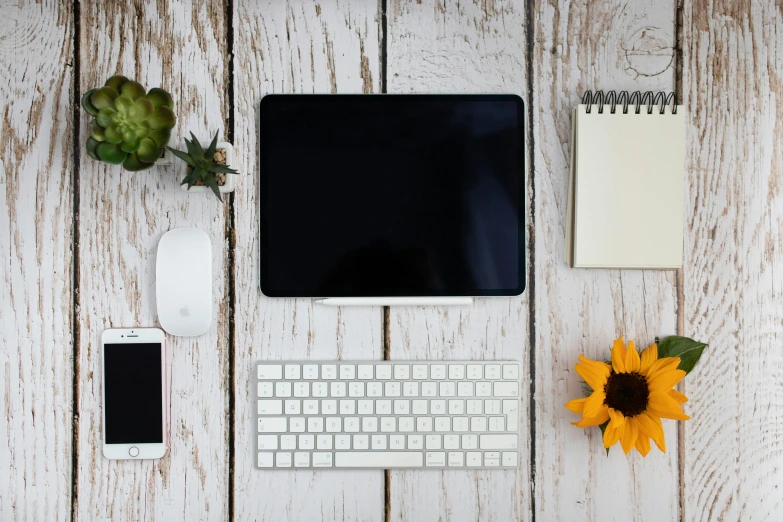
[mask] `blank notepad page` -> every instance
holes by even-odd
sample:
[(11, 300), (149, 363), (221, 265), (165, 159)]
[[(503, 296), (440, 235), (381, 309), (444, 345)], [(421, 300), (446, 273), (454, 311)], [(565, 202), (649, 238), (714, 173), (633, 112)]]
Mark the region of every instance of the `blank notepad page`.
[(657, 105), (649, 115), (644, 104), (638, 115), (632, 105), (625, 114), (619, 105), (613, 115), (606, 104), (600, 114), (598, 105), (593, 105), (589, 114), (586, 105), (579, 105), (575, 111), (575, 156), (572, 169), (574, 194), (573, 247), (573, 263), (574, 267), (647, 268), (672, 269), (682, 267), (684, 175), (684, 110), (672, 114), (672, 106), (666, 106), (663, 115)]

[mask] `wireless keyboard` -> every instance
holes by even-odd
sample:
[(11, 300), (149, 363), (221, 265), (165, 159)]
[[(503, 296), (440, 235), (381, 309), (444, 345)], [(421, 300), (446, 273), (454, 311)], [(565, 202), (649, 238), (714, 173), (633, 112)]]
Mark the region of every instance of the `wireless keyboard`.
[(348, 468), (517, 468), (519, 460), (520, 364), (512, 361), (396, 362), (382, 361), (278, 362), (257, 363), (257, 467), (264, 469), (311, 468), (343, 469)]

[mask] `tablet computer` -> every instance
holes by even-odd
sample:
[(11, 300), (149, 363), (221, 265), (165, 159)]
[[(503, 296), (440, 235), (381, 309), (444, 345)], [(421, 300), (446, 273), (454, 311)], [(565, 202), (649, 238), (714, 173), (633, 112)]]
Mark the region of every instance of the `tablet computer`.
[(270, 297), (352, 297), (517, 296), (525, 289), (525, 225), (524, 105), (517, 95), (266, 95), (260, 105), (260, 276), (262, 293)]

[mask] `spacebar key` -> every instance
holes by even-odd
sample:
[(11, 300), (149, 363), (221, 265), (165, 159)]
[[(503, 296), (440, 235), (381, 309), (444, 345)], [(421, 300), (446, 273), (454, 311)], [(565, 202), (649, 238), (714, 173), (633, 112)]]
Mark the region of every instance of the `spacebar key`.
[(335, 467), (370, 468), (388, 468), (411, 467), (423, 467), (423, 452), (335, 452)]

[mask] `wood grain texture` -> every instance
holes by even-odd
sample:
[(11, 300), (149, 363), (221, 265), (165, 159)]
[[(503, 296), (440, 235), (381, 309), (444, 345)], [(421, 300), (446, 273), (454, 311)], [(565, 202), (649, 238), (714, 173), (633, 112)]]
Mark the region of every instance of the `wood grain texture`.
[(596, 520), (675, 520), (678, 516), (677, 425), (672, 421), (664, 421), (668, 452), (664, 455), (654, 448), (645, 459), (634, 453), (627, 458), (617, 446), (605, 457), (599, 428), (584, 430), (569, 425), (578, 418), (563, 407), (567, 400), (583, 396), (581, 379), (573, 369), (580, 353), (597, 360), (608, 358), (613, 339), (623, 334), (644, 348), (656, 338), (676, 333), (676, 273), (670, 272), (568, 269), (564, 261), (564, 238), (571, 139), (571, 112), (585, 90), (673, 90), (674, 70), (675, 10), (673, 2), (628, 2), (598, 1), (587, 4), (562, 1), (538, 1), (535, 5), (535, 45), (534, 52), (535, 218), (536, 228), (535, 265), (536, 464), (536, 519), (549, 521)]
[[(187, 194), (178, 188), (183, 172), (180, 164), (133, 173), (99, 163), (82, 153), (80, 175), (80, 260), (79, 367), (78, 484), (74, 515), (81, 520), (219, 520), (227, 518), (228, 450), (227, 410), (228, 406), (228, 330), (226, 291), (226, 236), (227, 206), (210, 194)], [(195, 338), (167, 337), (167, 346), (170, 365), (170, 449), (164, 459), (141, 461), (106, 460), (102, 455), (102, 422), (100, 334), (106, 327), (157, 326), (155, 299), (155, 252), (162, 233), (177, 227), (198, 227), (212, 238), (214, 321), (208, 334)], [(102, 84), (111, 74), (120, 73), (138, 80), (148, 88), (158, 85), (172, 92), (179, 120), (171, 142), (182, 149), (184, 135), (191, 130), (204, 140), (219, 130), (223, 136), (227, 108), (227, 58), (225, 6), (217, 3), (174, 2), (158, 4), (131, 2), (81, 2), (81, 92)], [(82, 113), (82, 143), (87, 137), (86, 113)]]
[(780, 2), (756, 1), (717, 2), (709, 0), (683, 3), (684, 57), (683, 88), (690, 115), (686, 161), (688, 166), (686, 236), (684, 282), (684, 331), (711, 344), (709, 351), (685, 382), (684, 391), (691, 399), (688, 410), (692, 418), (684, 426), (684, 520), (783, 520), (783, 289), (783, 137), (781, 103), (783, 99), (783, 15)]
[[(419, 3), (393, 2), (388, 15), (388, 93), (422, 92), (514, 93), (526, 98), (526, 63), (525, 3), (521, 1), (500, 2)], [(529, 366), (528, 299), (526, 293), (522, 297), (477, 299), (472, 307), (391, 307), (389, 317), (389, 346), (391, 360), (430, 359), (460, 360), (479, 359), (519, 360), (523, 369)], [(531, 506), (529, 418), (530, 398), (525, 392), (520, 403), (521, 421), (520, 469), (515, 472), (479, 471), (390, 471), (390, 520), (529, 520)], [(529, 375), (524, 370), (521, 377), (522, 390), (529, 390)]]
[(72, 104), (73, 24), (71, 6), (57, 2), (20, 2), (0, 8), (0, 113), (3, 119), (0, 134), (0, 402), (3, 406), (0, 427), (5, 442), (0, 445), (0, 520), (68, 520), (70, 513), (72, 422), (72, 366), (73, 262), (72, 249), (73, 207), (71, 143), (74, 135), (71, 120)]
[(236, 139), (241, 172), (234, 203), (235, 235), (235, 395), (234, 520), (382, 520), (384, 511), (384, 476), (382, 471), (262, 471), (255, 467), (255, 361), (273, 359), (382, 359), (382, 308), (336, 308), (317, 305), (310, 299), (269, 299), (261, 295), (259, 273), (258, 156), (258, 110), (261, 97), (269, 93), (379, 92), (379, 16), (376, 3), (323, 1), (318, 4), (305, 1), (286, 2), (242, 0), (235, 3), (234, 22), (235, 45)]

